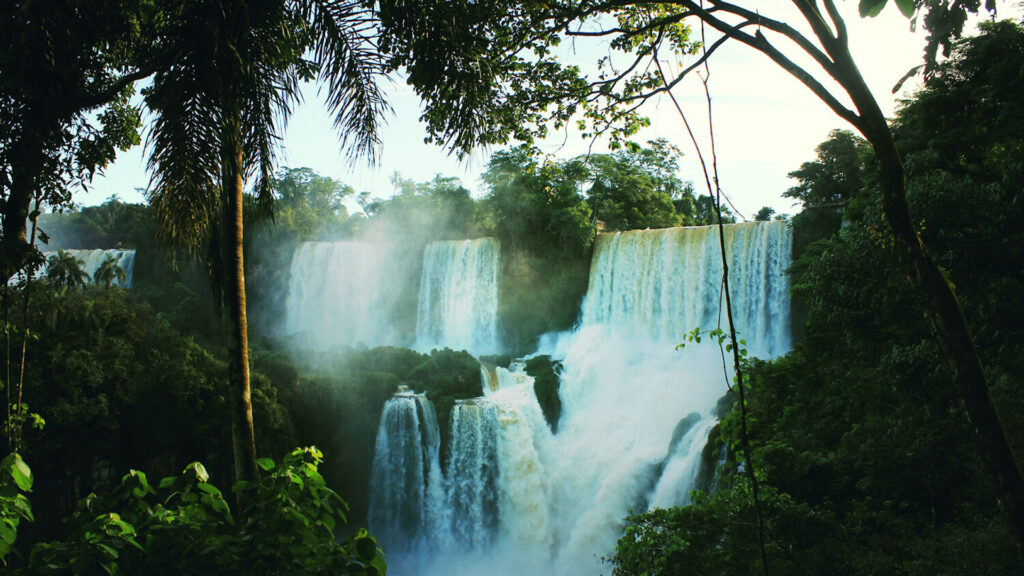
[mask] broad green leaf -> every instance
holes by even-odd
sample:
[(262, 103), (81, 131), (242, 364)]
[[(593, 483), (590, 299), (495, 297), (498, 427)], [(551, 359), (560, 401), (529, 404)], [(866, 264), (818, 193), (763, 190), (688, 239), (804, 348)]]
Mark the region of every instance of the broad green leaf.
[(859, 5), (859, 12), (862, 17), (874, 17), (878, 15), (884, 7), (887, 0), (860, 0)]
[(275, 465), (274, 461), (269, 458), (259, 458), (256, 462), (259, 467), (265, 471), (270, 471), (274, 469)]
[(213, 485), (206, 483), (198, 485), (199, 490), (207, 493), (212, 495), (219, 496), (221, 495), (221, 491)]
[(30, 469), (26, 463), (22, 460), (19, 454), (15, 452), (11, 468), (11, 475), (15, 482), (22, 491), (30, 491), (33, 483), (32, 474)]
[(895, 0), (896, 4), (902, 13), (906, 18), (912, 18), (915, 11), (915, 0)]
[(371, 560), (376, 556), (377, 546), (373, 538), (368, 536), (364, 536), (356, 540), (356, 548), (357, 552), (362, 559), (367, 561)]
[(17, 535), (17, 529), (10, 519), (5, 519), (0, 522), (0, 540), (8, 545), (13, 545)]
[(242, 481), (236, 482), (232, 488), (232, 492), (241, 492), (254, 489), (259, 486), (254, 481)]

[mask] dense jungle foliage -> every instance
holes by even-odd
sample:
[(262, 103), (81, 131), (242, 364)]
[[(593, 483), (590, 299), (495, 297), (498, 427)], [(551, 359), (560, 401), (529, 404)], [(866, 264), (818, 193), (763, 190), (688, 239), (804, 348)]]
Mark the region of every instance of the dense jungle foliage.
[[(321, 354), (315, 363), (292, 361), (284, 344), (260, 330), (284, 305), (288, 259), (299, 241), (378, 237), (400, 232), (408, 240), (403, 249), (418, 255), (430, 241), (492, 235), (502, 240), (506, 263), (503, 282), (534, 286), (547, 296), (518, 300), (528, 290), (504, 288), (502, 306), (506, 337), (524, 348), (543, 332), (570, 327), (586, 286), (590, 249), (598, 225), (593, 210), (635, 214), (620, 226), (698, 224), (692, 190), (674, 174), (678, 151), (660, 141), (630, 153), (557, 162), (522, 148), (497, 153), (485, 176), (490, 192), (477, 200), (456, 179), (440, 177), (418, 184), (394, 175), (395, 194), (389, 199), (372, 199), (306, 168), (282, 169), (273, 180), (278, 200), (274, 221), (261, 220), (251, 204), (246, 216), (255, 232), (247, 242), (252, 304), (251, 346), (254, 417), (260, 455), (280, 460), (294, 445), (317, 445), (322, 451), (316, 462), (326, 482), (347, 500), (348, 533), (365, 525), (375, 436), (384, 402), (402, 385), (427, 394), (439, 414), (443, 454), (447, 451), (450, 409), (456, 399), (481, 396), (480, 364), (467, 353), (444, 349), (426, 355), (402, 348), (340, 349)], [(27, 315), (15, 323), (30, 326), (23, 381), (25, 411), (41, 423), (24, 422), (22, 457), (33, 467), (32, 522), (21, 523), (11, 565), (39, 571), (38, 557), (59, 563), (86, 549), (72, 549), (67, 521), (85, 531), (106, 529), (90, 525), (89, 511), (132, 509), (118, 512), (126, 524), (113, 547), (120, 554), (149, 537), (145, 531), (164, 521), (136, 510), (149, 493), (128, 470), (146, 470), (151, 478), (195, 477), (193, 461), (205, 463), (200, 492), (209, 495), (232, 479), (227, 393), (222, 384), (226, 368), (225, 325), (205, 269), (154, 240), (157, 215), (148, 206), (125, 204), (115, 197), (100, 205), (40, 216), (39, 231), (53, 248), (109, 247), (137, 250), (131, 290), (89, 278), (70, 255), (61, 252), (42, 277), (8, 287), (7, 297), (12, 315), (27, 303)], [(557, 366), (538, 358), (527, 367), (538, 375), (539, 395), (553, 427), (558, 425)], [(229, 512), (210, 512), (222, 505), (201, 499), (174, 513), (197, 515), (195, 530), (220, 535)], [(407, 270), (405, 330), (414, 330), (419, 268)], [(661, 203), (661, 220), (639, 221), (633, 202)], [(112, 557), (95, 557), (91, 566), (111, 565)], [(642, 182), (635, 195), (628, 188)]]
[[(9, 384), (7, 437), (19, 447), (0, 463), (0, 561), (16, 574), (282, 573), (377, 574), (385, 570), (383, 554), (365, 528), (374, 440), (383, 403), (402, 385), (427, 394), (436, 406), (445, 443), (454, 401), (481, 394), (480, 365), (465, 351), (348, 348), (328, 351), (315, 366), (293, 360), (267, 326), (280, 309), (288, 258), (299, 241), (384, 237), (401, 230), (411, 256), (434, 240), (494, 236), (503, 243), (501, 317), (506, 345), (515, 353), (530, 351), (541, 333), (571, 327), (586, 287), (590, 254), (597, 231), (714, 223), (714, 203), (678, 176), (678, 150), (663, 140), (606, 154), (558, 161), (525, 146), (495, 152), (484, 176), (486, 194), (477, 200), (453, 177), (416, 184), (395, 174), (391, 198), (376, 198), (305, 168), (283, 168), (267, 181), (277, 203), (272, 221), (252, 195), (245, 199), (247, 278), (250, 288), (252, 389), (260, 481), (233, 483), (224, 304), (209, 282), (214, 270), (156, 242), (159, 217), (153, 207), (110, 202), (39, 217), (40, 240), (61, 248), (127, 247), (137, 251), (133, 289), (117, 288), (115, 267), (91, 279), (61, 253), (46, 274), (7, 285), (2, 295), (7, 325), (2, 379)], [(970, 435), (970, 427), (919, 297), (896, 262), (891, 235), (879, 210), (878, 171), (865, 144), (851, 133), (835, 131), (792, 176), (800, 183), (786, 194), (804, 205), (793, 221), (795, 261), (791, 271), (799, 339), (792, 353), (775, 361), (748, 364), (752, 455), (761, 484), (771, 570), (777, 574), (1019, 574), (1019, 560)], [(1014, 23), (989, 23), (980, 37), (964, 41), (892, 122), (908, 169), (910, 206), (926, 243), (956, 288), (975, 332), (995, 398), (1016, 453), (1024, 451), (1024, 323), (1024, 160), (1024, 32)], [(727, 396), (692, 506), (631, 515), (610, 565), (616, 575), (761, 573), (748, 480), (738, 462), (735, 397)], [(59, 168), (41, 184), (55, 205), (66, 206), (69, 187), (139, 138), (126, 84), (113, 92), (107, 139), (70, 128), (47, 165)], [(558, 363), (539, 356), (528, 363), (546, 419), (558, 429)], [(137, 41), (138, 26), (114, 26), (117, 39), (68, 37), (67, 41), (113, 46)], [(407, 269), (404, 310), (413, 311), (420, 269)], [(107, 70), (98, 52), (87, 52), (92, 60), (74, 71)], [(411, 311), (397, 322), (407, 332), (415, 323)]]
[[(920, 298), (900, 270), (880, 211), (874, 163), (854, 135), (836, 131), (818, 149), (818, 158), (792, 174), (801, 183), (788, 193), (806, 206), (796, 220), (814, 218), (819, 226), (835, 223), (836, 233), (808, 245), (791, 269), (793, 291), (807, 305), (805, 329), (793, 352), (773, 362), (754, 361), (750, 366), (748, 405), (752, 448), (767, 524), (769, 566), (773, 574), (1015, 574), (1022, 570), (1009, 531), (999, 512), (941, 349), (933, 341)], [(955, 286), (975, 331), (1002, 419), (1017, 455), (1024, 451), (1022, 322), (1024, 315), (1024, 205), (1022, 201), (1024, 129), (1017, 111), (1024, 102), (1024, 30), (1005, 22), (984, 25), (984, 35), (962, 42), (920, 93), (902, 106), (893, 124), (908, 166), (911, 209), (927, 244)], [(693, 506), (631, 516), (613, 561), (615, 574), (761, 574), (749, 482), (735, 462), (738, 418), (732, 413), (723, 420), (720, 443), (727, 444), (730, 457), (719, 472), (729, 486), (697, 497)], [(834, 209), (812, 207), (839, 202), (846, 206), (840, 231)]]

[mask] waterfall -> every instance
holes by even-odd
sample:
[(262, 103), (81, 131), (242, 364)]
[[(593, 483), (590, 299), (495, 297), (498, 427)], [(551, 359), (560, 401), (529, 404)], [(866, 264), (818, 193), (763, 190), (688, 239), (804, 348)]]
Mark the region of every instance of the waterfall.
[(401, 391), (385, 403), (377, 435), (374, 460), (371, 473), (370, 516), (369, 521), (376, 535), (381, 541), (397, 548), (419, 544), (431, 535), (427, 529), (438, 524), (444, 515), (443, 484), (439, 460), (439, 431), (433, 407), (424, 395)]
[[(727, 329), (721, 292), (722, 267), (717, 226), (619, 232), (598, 235), (588, 289), (582, 308), (582, 324), (614, 326), (617, 331), (639, 333), (645, 337), (680, 342), (685, 333), (697, 327), (708, 329), (721, 325)], [(724, 227), (726, 251), (730, 267), (730, 282), (735, 324), (740, 338), (747, 340), (752, 356), (773, 357), (790, 350), (788, 285), (785, 271), (791, 260), (791, 233), (785, 221), (728, 225)]]
[(694, 425), (690, 429), (680, 440), (673, 454), (671, 454), (652, 496), (649, 509), (663, 508), (690, 503), (690, 491), (695, 488), (696, 479), (700, 469), (700, 459), (709, 434), (718, 421), (713, 417), (708, 417)]
[[(533, 378), (520, 371), (522, 365), (514, 366), (512, 371), (498, 367), (501, 386), (489, 399), (496, 404), (499, 418), (498, 455), (499, 470), (498, 485), (500, 535), (503, 543), (517, 549), (531, 550), (537, 561), (548, 562), (552, 547), (550, 485), (542, 454), (550, 454), (552, 435), (533, 391)], [(501, 377), (502, 372), (511, 377)]]
[(491, 543), (497, 524), (497, 503), (496, 496), (497, 468), (497, 443), (498, 425), (496, 407), (493, 403), (481, 400), (458, 401), (452, 410), (452, 444), (447, 468), (448, 476), (447, 504), (451, 520), (450, 531), (451, 539), (457, 547), (472, 550), (478, 550)]
[[(716, 227), (619, 232), (599, 235), (592, 260), (589, 287), (581, 308), (579, 325), (571, 332), (543, 336), (538, 352), (561, 363), (559, 395), (563, 409), (556, 435), (547, 425), (523, 362), (481, 371), (488, 384), (483, 398), (458, 403), (452, 411), (451, 457), (446, 471), (448, 524), (454, 549), (438, 548), (411, 556), (392, 556), (393, 574), (532, 574), (555, 575), (598, 574), (608, 570), (599, 560), (612, 552), (627, 512), (687, 503), (697, 475), (702, 450), (715, 423), (714, 404), (727, 390), (719, 348), (708, 342), (675, 348), (692, 329), (726, 328), (721, 297), (721, 264)], [(791, 233), (785, 222), (734, 224), (724, 228), (735, 321), (751, 355), (772, 358), (790, 348), (788, 283), (784, 272), (790, 262)]]
[[(124, 272), (125, 276), (125, 281), (114, 279), (113, 284), (126, 288), (131, 288), (132, 284), (136, 250), (104, 249), (93, 249), (89, 250), (77, 249), (63, 250), (79, 261), (82, 270), (88, 274), (91, 280), (108, 258), (112, 258)], [(43, 252), (43, 256), (48, 260), (52, 256), (56, 256), (58, 252)], [(45, 270), (40, 270), (37, 274), (41, 276), (45, 275)]]
[(369, 346), (401, 343), (391, 320), (394, 304), (398, 299), (400, 283), (396, 281), (397, 275), (391, 268), (389, 247), (359, 242), (340, 241), (336, 242), (308, 242), (300, 244), (293, 255), (290, 267), (288, 292), (282, 330), (285, 335), (303, 335), (303, 345), (312, 350), (328, 350), (335, 347), (362, 344)]
[(416, 332), (418, 349), (428, 351), (433, 348), (444, 347), (467, 350), (475, 354), (497, 353), (501, 349), (498, 331), (498, 284), (500, 272), (499, 258), (500, 246), (492, 237), (469, 240), (433, 242), (427, 246), (424, 255), (419, 295)]

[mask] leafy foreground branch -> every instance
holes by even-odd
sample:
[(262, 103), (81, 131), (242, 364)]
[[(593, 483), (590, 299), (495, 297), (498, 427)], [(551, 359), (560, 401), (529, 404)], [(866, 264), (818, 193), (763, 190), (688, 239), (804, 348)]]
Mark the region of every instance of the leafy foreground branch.
[[(260, 482), (238, 482), (233, 488), (241, 507), (235, 515), (222, 492), (211, 484), (203, 464), (191, 463), (180, 476), (164, 478), (155, 488), (143, 472), (131, 471), (112, 492), (102, 497), (92, 494), (79, 502), (77, 511), (68, 520), (67, 539), (35, 545), (25, 566), (15, 574), (268, 574), (289, 573), (373, 576), (386, 573), (386, 565), (376, 540), (363, 529), (340, 541), (335, 529), (346, 520), (347, 503), (327, 486), (318, 470), (323, 454), (315, 447), (294, 449), (280, 465), (265, 457), (257, 462), (264, 473)], [(0, 505), (5, 514), (1, 537), (8, 551), (14, 535), (7, 530), (8, 504), (25, 511), (19, 518), (32, 520), (23, 493), (8, 503), (8, 474), (24, 492), (32, 486), (26, 467), (9, 467), (5, 459)]]

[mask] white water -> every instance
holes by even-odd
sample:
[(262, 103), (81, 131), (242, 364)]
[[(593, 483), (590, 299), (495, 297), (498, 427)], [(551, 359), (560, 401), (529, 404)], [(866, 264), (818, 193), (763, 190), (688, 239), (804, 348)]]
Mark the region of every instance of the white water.
[(497, 521), (496, 485), (498, 472), (497, 467), (498, 461), (496, 451), (498, 430), (494, 404), (481, 399), (477, 401), (460, 401), (452, 408), (452, 445), (447, 467), (448, 476), (447, 504), (450, 515), (448, 525), (440, 527), (445, 543), (472, 551), (481, 549), (490, 544)]
[(433, 242), (426, 247), (419, 293), (416, 334), (418, 350), (426, 351), (440, 347), (467, 350), (474, 354), (493, 354), (501, 351), (498, 329), (498, 287), (500, 272), (500, 244), (491, 237), (469, 240)]
[[(727, 327), (721, 293), (722, 268), (717, 226), (610, 233), (598, 236), (587, 295), (583, 305), (582, 322), (584, 326), (611, 325), (621, 332), (637, 333), (649, 338), (681, 342), (685, 333), (697, 327), (706, 330), (718, 326)], [(775, 357), (790, 350), (788, 281), (784, 273), (791, 260), (791, 234), (785, 221), (730, 225), (724, 227), (734, 316), (738, 337), (747, 340), (750, 354), (762, 357)]]
[(443, 484), (439, 460), (439, 437), (437, 421), (431, 404), (424, 395), (399, 392), (385, 404), (376, 441), (371, 485), (370, 520), (380, 541), (396, 549), (418, 545), (430, 536), (424, 529), (439, 524), (439, 516), (444, 515)]
[[(687, 228), (600, 234), (595, 248), (588, 291), (582, 306), (580, 326), (572, 332), (545, 336), (539, 351), (563, 362), (559, 395), (563, 406), (557, 434), (552, 434), (533, 395), (533, 379), (523, 373), (521, 365), (495, 370), (483, 399), (477, 400), (472, 431), (464, 438), (465, 403), (453, 423), (453, 460), (447, 472), (451, 534), (449, 545), (390, 558), (391, 573), (398, 575), (597, 574), (611, 571), (599, 559), (612, 553), (627, 512), (686, 503), (697, 472), (701, 451), (714, 424), (713, 407), (726, 388), (720, 351), (710, 343), (690, 344), (678, 352), (675, 348), (692, 329), (708, 330), (719, 326), (721, 266), (716, 228)], [(783, 271), (789, 265), (791, 237), (785, 222), (731, 225), (725, 230), (736, 325), (752, 354), (773, 358), (789, 349), (788, 287)], [(695, 411), (701, 418), (670, 452), (674, 432), (682, 419)], [(477, 511), (490, 509), (475, 502), (497, 498), (497, 523)], [(480, 438), (493, 436), (494, 447), (479, 446)], [(491, 459), (497, 460), (497, 482), (492, 483)]]
[(391, 321), (392, 308), (398, 297), (397, 275), (387, 268), (390, 263), (389, 247), (359, 242), (342, 241), (338, 242), (303, 242), (293, 254), (290, 269), (286, 311), (283, 320), (283, 334), (288, 335), (302, 335), (302, 345), (309, 349), (321, 351), (341, 346), (401, 344), (401, 340)]
[[(125, 272), (125, 279), (122, 283), (115, 278), (113, 284), (129, 289), (132, 285), (135, 256), (135, 250), (101, 249), (84, 250), (80, 249), (72, 249), (63, 251), (79, 261), (82, 270), (88, 274), (91, 280), (104, 261), (109, 257), (113, 258), (117, 264)], [(43, 252), (43, 256), (48, 260), (52, 256), (56, 256), (58, 252)], [(46, 271), (42, 270), (38, 272), (39, 277), (44, 275)]]
[(677, 505), (685, 505), (690, 503), (690, 493), (695, 487), (696, 478), (700, 469), (700, 459), (710, 432), (718, 422), (715, 417), (706, 417), (695, 425), (683, 436), (662, 473), (650, 502), (649, 509), (670, 507)]

